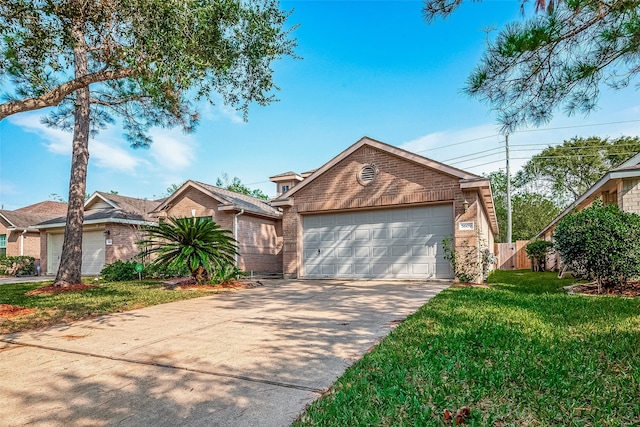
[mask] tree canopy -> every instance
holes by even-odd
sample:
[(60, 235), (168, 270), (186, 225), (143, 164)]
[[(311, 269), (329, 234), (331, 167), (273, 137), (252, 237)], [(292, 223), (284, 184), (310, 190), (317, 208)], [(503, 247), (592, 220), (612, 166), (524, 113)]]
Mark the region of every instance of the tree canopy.
[[(617, 89), (629, 86), (640, 71), (640, 0), (571, 0), (567, 1), (550, 1), (543, 12), (509, 24), (490, 42), (480, 63), (468, 78), (465, 89), (467, 93), (485, 102), (498, 113), (505, 132), (526, 124), (540, 125), (548, 122), (556, 108), (562, 108), (566, 114), (587, 113), (596, 107), (602, 84)], [(423, 12), (428, 23), (438, 18), (446, 18), (462, 4), (462, 0), (426, 0)], [(544, 0), (534, 2), (538, 7), (546, 5)]]
[(270, 197), (259, 189), (250, 189), (247, 185), (243, 184), (239, 178), (235, 176), (231, 181), (227, 173), (223, 173), (216, 181), (216, 186), (222, 188), (241, 194), (249, 195), (255, 197), (266, 200)]
[(245, 120), (250, 104), (266, 105), (274, 100), (273, 61), (284, 56), (292, 56), (295, 43), (285, 25), (288, 13), (280, 10), (277, 0), (3, 0), (0, 5), (0, 76), (8, 79), (11, 91), (4, 96), (9, 100), (0, 105), (0, 120), (17, 113), (55, 106), (44, 120), (46, 124), (73, 132), (71, 175), (68, 199), (69, 203), (62, 254), (55, 283), (61, 285), (78, 283), (81, 279), (83, 207), (89, 154), (88, 137), (120, 119), (126, 137), (133, 147), (148, 147), (152, 140), (147, 132), (152, 126), (180, 126), (186, 131), (193, 131), (200, 118), (195, 107), (199, 101), (214, 102), (217, 97), (243, 112)]
[(546, 148), (540, 153), (532, 157), (517, 174), (515, 180), (520, 187), (526, 187), (529, 191), (543, 195), (554, 200), (560, 205), (565, 206), (572, 202), (598, 181), (606, 172), (622, 163), (640, 151), (640, 137), (620, 137), (612, 140), (595, 137), (582, 138), (574, 137), (560, 145)]
[[(517, 186), (515, 180), (512, 179), (512, 240), (530, 240), (558, 215), (560, 208), (554, 201), (544, 195), (528, 192), (524, 189)], [(496, 242), (502, 242), (506, 241), (507, 220), (506, 189), (507, 176), (502, 170), (489, 174), (498, 224), (500, 232), (496, 237)]]

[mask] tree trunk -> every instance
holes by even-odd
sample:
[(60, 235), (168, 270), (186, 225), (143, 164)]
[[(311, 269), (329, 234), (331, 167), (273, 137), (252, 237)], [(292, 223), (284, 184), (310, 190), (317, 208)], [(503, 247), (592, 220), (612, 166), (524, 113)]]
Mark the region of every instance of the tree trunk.
[[(89, 86), (76, 90), (76, 104), (74, 116), (74, 123), (71, 174), (70, 179), (66, 225), (60, 263), (54, 285), (59, 286), (66, 286), (81, 283), (82, 251), (82, 241), (87, 170), (89, 157), (88, 147), (90, 124), (90, 97)], [(81, 18), (77, 18), (72, 32), (76, 45), (74, 49), (75, 77), (79, 78), (87, 75), (88, 67), (88, 59)]]

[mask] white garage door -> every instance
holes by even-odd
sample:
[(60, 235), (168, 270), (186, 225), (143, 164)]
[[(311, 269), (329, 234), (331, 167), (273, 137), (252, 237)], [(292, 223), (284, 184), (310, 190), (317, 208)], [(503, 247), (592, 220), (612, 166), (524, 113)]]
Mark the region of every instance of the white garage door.
[[(95, 231), (93, 232), (86, 232), (83, 234), (82, 255), (82, 274), (89, 275), (96, 275), (100, 273), (105, 263), (105, 239), (102, 231)], [(49, 244), (48, 271), (53, 274), (57, 273), (60, 261), (60, 257), (62, 252), (63, 238), (63, 234), (53, 234), (48, 237)]]
[(304, 278), (366, 278), (449, 279), (453, 277), (450, 265), (444, 258), (442, 247), (443, 238), (453, 234), (453, 210), (451, 205), (440, 205), (436, 206), (404, 208), (346, 213), (311, 215), (303, 216), (303, 264)]

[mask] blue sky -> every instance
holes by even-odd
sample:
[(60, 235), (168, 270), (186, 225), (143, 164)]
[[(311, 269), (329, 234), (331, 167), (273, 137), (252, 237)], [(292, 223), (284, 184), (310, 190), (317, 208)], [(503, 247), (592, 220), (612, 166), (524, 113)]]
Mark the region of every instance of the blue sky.
[[(317, 168), (365, 135), (481, 175), (504, 167), (503, 137), (499, 135), (494, 115), (481, 103), (460, 93), (466, 78), (484, 52), (487, 28), (502, 28), (506, 22), (522, 19), (518, 0), (467, 2), (449, 19), (428, 26), (423, 20), (420, 1), (282, 1), (282, 8), (294, 10), (288, 22), (301, 25), (293, 34), (297, 38), (300, 60), (286, 59), (274, 65), (279, 102), (266, 107), (253, 106), (246, 124), (234, 110), (225, 106), (202, 106), (202, 123), (194, 134), (185, 135), (179, 130), (154, 129), (151, 149), (132, 150), (123, 138), (121, 129), (113, 126), (91, 140), (87, 192), (116, 190), (123, 195), (145, 198), (162, 197), (169, 185), (191, 179), (213, 184), (223, 172), (273, 196), (276, 188), (267, 177), (290, 170), (301, 172)], [(10, 210), (48, 199), (52, 192), (67, 197), (70, 164), (71, 134), (41, 126), (42, 111), (15, 115), (0, 122), (0, 205)], [(640, 104), (633, 89), (603, 92), (598, 111), (588, 116), (566, 117), (560, 114), (543, 129), (526, 129), (510, 136), (514, 170), (547, 145), (556, 145), (573, 136), (603, 136), (640, 135)]]

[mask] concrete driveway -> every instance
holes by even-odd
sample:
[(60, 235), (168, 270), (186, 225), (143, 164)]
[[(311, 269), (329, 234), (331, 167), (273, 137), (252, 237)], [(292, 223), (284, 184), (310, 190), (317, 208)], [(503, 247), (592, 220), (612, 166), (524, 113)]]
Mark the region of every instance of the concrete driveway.
[(151, 307), (58, 326), (41, 331), (0, 336), (0, 426), (40, 425), (91, 426), (98, 425), (149, 426), (287, 426), (352, 364), (402, 320), (446, 287), (448, 283), (418, 282), (383, 282), (299, 281), (269, 280), (263, 286)]

